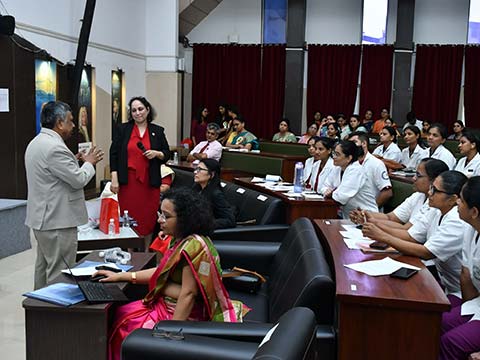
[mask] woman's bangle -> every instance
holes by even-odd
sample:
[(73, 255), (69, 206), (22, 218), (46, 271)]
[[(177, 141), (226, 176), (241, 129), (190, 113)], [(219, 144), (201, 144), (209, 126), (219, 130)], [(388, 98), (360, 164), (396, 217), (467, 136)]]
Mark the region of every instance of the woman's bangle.
[(131, 283), (135, 284), (137, 283), (137, 279), (136, 272), (131, 272)]

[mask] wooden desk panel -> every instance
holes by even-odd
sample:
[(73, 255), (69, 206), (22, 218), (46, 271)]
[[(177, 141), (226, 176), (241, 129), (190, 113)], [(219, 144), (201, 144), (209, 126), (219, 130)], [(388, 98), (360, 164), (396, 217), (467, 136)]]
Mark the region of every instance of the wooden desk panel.
[(388, 276), (372, 277), (345, 267), (344, 264), (384, 258), (385, 254), (365, 254), (358, 250), (348, 250), (339, 232), (341, 224), (350, 222), (343, 220), (315, 220), (314, 223), (323, 246), (329, 254), (330, 267), (335, 270), (336, 292), (338, 307), (339, 359), (437, 359), (440, 336), (441, 314), (451, 308), (448, 300), (437, 282), (418, 258), (400, 255), (388, 255), (393, 258), (423, 268), (419, 273), (407, 280), (394, 279)]
[[(221, 172), (221, 179), (225, 181), (232, 182), (235, 177), (253, 176), (253, 173), (250, 173), (230, 168), (226, 168), (222, 167)], [(193, 172), (197, 166), (190, 162), (186, 161), (181, 161), (177, 164), (172, 164), (174, 162), (170, 161), (166, 164), (173, 169), (181, 169), (181, 170)]]
[(289, 225), (297, 219), (301, 217), (306, 217), (312, 219), (336, 219), (337, 217), (338, 205), (332, 200), (316, 200), (292, 199), (285, 195), (284, 193), (270, 190), (251, 182), (251, 177), (245, 178), (235, 178), (234, 181), (238, 185), (279, 198), (285, 203), (287, 211), (286, 216), (286, 220)]
[[(34, 299), (27, 298), (23, 301), (22, 305), (25, 310), (26, 360), (80, 360), (91, 359), (100, 360), (107, 359), (108, 333), (112, 315), (116, 305), (110, 303), (90, 305), (84, 302), (68, 307), (64, 307)], [(130, 271), (137, 271), (155, 266), (155, 253), (132, 253), (132, 264), (134, 268)], [(72, 279), (65, 274), (61, 274), (52, 282), (62, 282), (73, 283)], [(91, 253), (84, 260), (103, 261), (96, 253)], [(136, 287), (126, 283), (115, 283), (121, 288), (125, 290)]]
[[(292, 182), (293, 180), (295, 164), (297, 162), (305, 162), (307, 156), (288, 155), (268, 152), (242, 152), (228, 151), (224, 150), (222, 157), (230, 164), (229, 167), (235, 168), (235, 162), (234, 157), (251, 159), (253, 161), (259, 161), (271, 159), (280, 160), (281, 164), (280, 168), (275, 172), (269, 172), (273, 175), (279, 175), (286, 181)], [(264, 168), (253, 167), (247, 171), (263, 176), (267, 174), (269, 170)], [(242, 168), (243, 171), (247, 170)]]

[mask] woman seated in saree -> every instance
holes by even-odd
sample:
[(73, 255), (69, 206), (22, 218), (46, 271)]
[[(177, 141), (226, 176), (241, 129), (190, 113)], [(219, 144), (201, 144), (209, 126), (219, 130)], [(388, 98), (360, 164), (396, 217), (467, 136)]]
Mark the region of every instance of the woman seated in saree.
[(138, 328), (152, 328), (158, 321), (168, 320), (215, 321), (236, 322), (241, 321), (243, 307), (240, 302), (230, 300), (229, 296), (222, 283), (219, 256), (208, 235), (212, 232), (213, 218), (206, 201), (199, 195), (188, 189), (168, 190), (164, 195), (158, 220), (161, 227), (160, 238), (172, 236), (170, 249), (166, 251), (158, 267), (135, 272), (114, 273), (109, 271), (100, 271), (93, 275), (106, 275), (102, 282), (128, 281), (133, 283), (148, 284), (150, 290), (143, 300), (135, 301), (119, 307), (116, 312), (109, 340), (109, 359), (114, 360), (120, 359), (120, 349), (122, 342), (131, 331)]
[(231, 143), (227, 143), (227, 147), (231, 148), (253, 150), (259, 150), (259, 143), (257, 137), (253, 134), (245, 129), (245, 121), (242, 116), (239, 115), (236, 119), (233, 120), (233, 128), (237, 135), (232, 139)]

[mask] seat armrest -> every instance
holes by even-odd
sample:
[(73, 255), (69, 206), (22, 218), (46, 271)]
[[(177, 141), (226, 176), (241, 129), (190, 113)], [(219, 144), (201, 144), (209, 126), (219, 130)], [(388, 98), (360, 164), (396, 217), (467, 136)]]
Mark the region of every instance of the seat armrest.
[(235, 241), (214, 241), (214, 245), (220, 256), (221, 265), (223, 269), (238, 267), (256, 271), (263, 275), (269, 275), (268, 273), (272, 262), (281, 244), (272, 242)]
[(208, 360), (212, 359), (223, 360), (243, 360), (252, 359), (258, 347), (258, 343), (227, 340), (210, 337), (194, 335), (184, 333), (183, 337), (177, 340), (173, 340), (166, 337), (162, 337), (152, 336), (152, 330), (148, 329), (136, 329), (124, 340), (121, 351), (123, 360), (154, 360), (158, 359), (167, 360), (175, 360), (179, 359), (188, 360)]
[(224, 339), (243, 341), (254, 342), (260, 343), (267, 333), (273, 326), (273, 324), (267, 323), (235, 323), (225, 322), (203, 321), (171, 321), (161, 321), (156, 324), (153, 331), (181, 332), (187, 334), (206, 336)]
[(212, 239), (215, 240), (235, 240), (239, 241), (250, 240), (265, 242), (281, 242), (288, 230), (290, 226), (283, 224), (275, 224), (271, 225), (262, 225), (242, 226), (238, 226), (234, 228), (224, 229), (219, 229), (215, 230)]
[(337, 359), (337, 354), (336, 333), (335, 329), (331, 326), (327, 325), (317, 325), (316, 330), (316, 334), (313, 346), (316, 354), (317, 354), (316, 358), (319, 358), (327, 360), (331, 359), (332, 360)]

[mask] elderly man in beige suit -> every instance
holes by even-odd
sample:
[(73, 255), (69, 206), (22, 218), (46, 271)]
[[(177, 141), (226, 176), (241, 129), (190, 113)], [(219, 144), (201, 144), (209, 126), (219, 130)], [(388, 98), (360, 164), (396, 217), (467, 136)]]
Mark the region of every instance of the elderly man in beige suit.
[[(74, 126), (72, 112), (70, 106), (60, 101), (50, 101), (44, 107), (41, 114), (41, 131), (29, 144), (25, 153), (25, 161), (28, 190), (27, 212), (25, 224), (31, 228), (38, 244), (35, 268), (35, 276), (34, 289), (41, 288), (54, 278), (65, 265), (62, 257), (72, 266), (75, 262), (77, 247), (77, 226), (87, 222), (87, 216), (83, 188), (95, 174), (94, 165), (103, 158), (103, 152), (95, 147), (86, 155), (74, 155), (65, 144), (65, 140), (71, 136)], [(83, 166), (79, 168), (78, 158), (84, 161)]]

